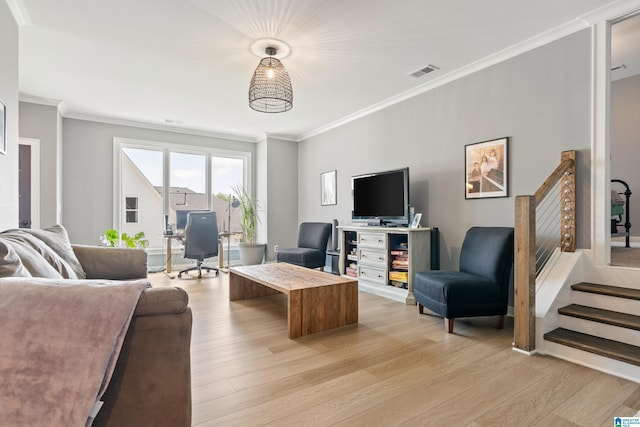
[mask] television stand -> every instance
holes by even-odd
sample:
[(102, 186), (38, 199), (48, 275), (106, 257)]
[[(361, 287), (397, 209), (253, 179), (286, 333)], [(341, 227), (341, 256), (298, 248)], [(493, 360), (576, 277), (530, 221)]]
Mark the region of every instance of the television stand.
[[(413, 294), (413, 280), (416, 272), (431, 270), (432, 265), (438, 265), (432, 259), (432, 255), (437, 256), (437, 246), (432, 251), (432, 229), (436, 234), (438, 230), (424, 227), (412, 229), (405, 227), (372, 227), (338, 226), (340, 247), (339, 269), (340, 275), (357, 278), (360, 290), (408, 304), (416, 304)], [(433, 243), (438, 242), (434, 236)]]

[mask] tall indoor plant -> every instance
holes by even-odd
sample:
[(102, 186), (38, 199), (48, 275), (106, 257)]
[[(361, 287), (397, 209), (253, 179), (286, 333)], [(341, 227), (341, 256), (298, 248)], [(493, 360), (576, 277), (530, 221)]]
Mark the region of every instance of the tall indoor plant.
[(263, 260), (266, 247), (266, 245), (256, 243), (256, 228), (259, 221), (258, 214), (258, 208), (257, 201), (252, 197), (244, 186), (235, 186), (232, 189), (239, 202), (239, 207), (242, 215), (241, 222), (242, 237), (239, 247), (241, 260), (243, 265), (261, 264)]

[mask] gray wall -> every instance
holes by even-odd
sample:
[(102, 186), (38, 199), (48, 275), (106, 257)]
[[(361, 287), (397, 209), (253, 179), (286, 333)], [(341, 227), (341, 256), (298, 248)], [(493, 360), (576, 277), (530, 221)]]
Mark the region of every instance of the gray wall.
[(62, 151), (61, 116), (56, 106), (49, 106), (24, 102), (20, 102), (20, 117), (19, 121), (20, 137), (38, 139), (40, 143), (40, 155), (42, 160), (40, 170), (40, 217), (41, 227), (47, 227), (61, 222), (62, 198), (62, 172), (63, 168), (62, 157)]
[(1, 59), (0, 74), (0, 101), (5, 105), (6, 121), (7, 155), (0, 154), (0, 177), (1, 181), (0, 188), (0, 230), (18, 226), (18, 99), (18, 47), (19, 43), (18, 28), (12, 14), (8, 8), (6, 2), (2, 1), (0, 5), (0, 55)]
[[(628, 183), (633, 194), (630, 199), (630, 221), (633, 226), (630, 231), (632, 235), (640, 235), (640, 170), (639, 166), (640, 152), (640, 75), (631, 77), (612, 82), (611, 94), (611, 178), (621, 179)], [(617, 191), (623, 191), (624, 187), (618, 184), (611, 187)], [(620, 226), (619, 231), (625, 230)]]
[[(584, 247), (590, 243), (590, 95), (591, 91), (590, 52), (590, 30), (585, 30), (422, 94), (302, 142), (299, 149), (299, 221), (338, 219), (342, 225), (352, 222), (351, 175), (410, 166), (410, 203), (423, 213), (422, 225), (437, 226), (441, 232), (441, 268), (457, 268), (460, 248), (466, 230), (473, 225), (495, 225), (514, 226), (514, 196), (533, 193), (559, 163), (561, 150), (578, 149), (578, 247)], [(464, 200), (464, 145), (504, 136), (510, 137), (509, 156), (509, 198)], [(338, 204), (334, 206), (320, 206), (320, 173), (337, 168), (338, 190)]]
[(266, 165), (266, 184), (267, 204), (262, 207), (262, 211), (268, 214), (263, 216), (263, 221), (267, 222), (267, 234), (266, 238), (267, 248), (267, 257), (270, 261), (275, 259), (274, 245), (278, 245), (282, 248), (296, 247), (297, 241), (298, 219), (298, 168), (297, 164), (298, 154), (298, 143), (269, 138), (264, 143), (265, 147), (263, 154)]
[[(63, 183), (63, 208), (62, 223), (68, 230), (72, 242), (83, 244), (98, 244), (98, 236), (113, 225), (113, 137), (119, 137), (179, 144), (184, 144), (244, 151), (250, 152), (254, 160), (256, 156), (256, 144), (174, 132), (100, 123), (89, 121), (64, 118), (63, 123), (63, 156), (64, 160)], [(255, 170), (251, 174), (254, 179), (251, 188), (255, 188)]]

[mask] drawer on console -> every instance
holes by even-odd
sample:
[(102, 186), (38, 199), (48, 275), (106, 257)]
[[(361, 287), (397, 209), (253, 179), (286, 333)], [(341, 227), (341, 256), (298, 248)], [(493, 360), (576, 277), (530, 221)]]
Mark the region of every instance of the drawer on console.
[(386, 268), (387, 260), (386, 251), (368, 249), (364, 248), (359, 248), (359, 262), (363, 263), (379, 265), (382, 268)]
[(358, 240), (359, 246), (385, 249), (386, 247), (385, 237), (386, 237), (385, 233), (362, 232), (358, 232)]
[(358, 275), (359, 280), (364, 280), (382, 285), (386, 285), (387, 281), (386, 274), (386, 270), (363, 265), (359, 265), (358, 270), (359, 274)]

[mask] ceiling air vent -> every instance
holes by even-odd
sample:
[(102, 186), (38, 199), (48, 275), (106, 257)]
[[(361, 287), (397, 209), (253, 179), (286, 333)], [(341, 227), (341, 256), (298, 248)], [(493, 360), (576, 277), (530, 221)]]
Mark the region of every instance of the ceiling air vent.
[(438, 67), (436, 67), (432, 65), (428, 65), (416, 71), (409, 74), (411, 76), (417, 78), (421, 77), (431, 72), (438, 70)]

